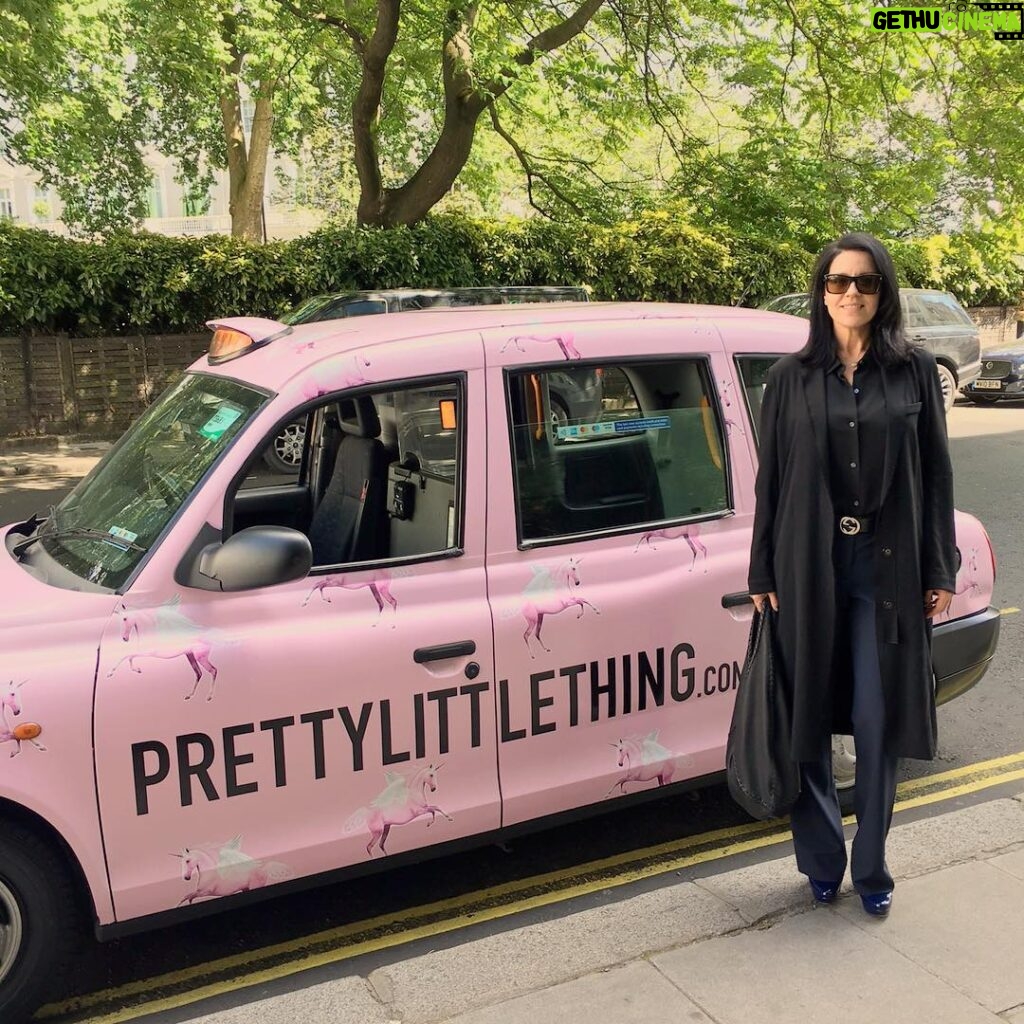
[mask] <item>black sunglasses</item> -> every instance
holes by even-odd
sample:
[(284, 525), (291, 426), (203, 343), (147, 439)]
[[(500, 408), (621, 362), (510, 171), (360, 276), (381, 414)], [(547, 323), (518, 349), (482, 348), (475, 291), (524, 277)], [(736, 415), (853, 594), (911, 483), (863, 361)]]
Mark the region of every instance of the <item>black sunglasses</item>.
[(865, 295), (872, 295), (878, 292), (882, 279), (882, 275), (877, 273), (867, 273), (853, 276), (844, 274), (828, 274), (824, 275), (825, 290), (830, 294), (843, 294), (847, 292), (851, 283), (855, 283), (859, 293)]

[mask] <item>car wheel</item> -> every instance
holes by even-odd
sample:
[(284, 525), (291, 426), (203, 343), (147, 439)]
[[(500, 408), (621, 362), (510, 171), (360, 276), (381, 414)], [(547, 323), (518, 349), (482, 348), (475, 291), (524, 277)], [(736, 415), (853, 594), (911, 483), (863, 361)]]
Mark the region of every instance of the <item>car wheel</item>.
[(945, 411), (948, 412), (953, 406), (955, 402), (957, 391), (957, 378), (953, 371), (941, 363), (937, 366), (943, 398)]
[(973, 393), (967, 393), (967, 398), (971, 403), (981, 405), (991, 405), (995, 404), (999, 401), (999, 397), (994, 395), (985, 395)]
[(840, 793), (854, 788), (856, 776), (856, 757), (853, 736), (832, 735), (832, 751), (833, 773), (836, 788)]
[(274, 472), (284, 474), (294, 474), (300, 466), (305, 442), (306, 425), (305, 420), (299, 420), (288, 424), (282, 429), (265, 452), (263, 458), (266, 465)]
[(550, 403), (551, 407), (551, 423), (554, 430), (568, 425), (569, 417), (569, 413), (568, 408), (562, 399), (552, 394)]
[(75, 886), (65, 861), (35, 833), (17, 824), (4, 821), (0, 838), (0, 1020), (7, 1024), (23, 1024), (45, 998), (58, 994), (56, 983), (70, 962), (72, 953), (83, 932), (81, 910)]

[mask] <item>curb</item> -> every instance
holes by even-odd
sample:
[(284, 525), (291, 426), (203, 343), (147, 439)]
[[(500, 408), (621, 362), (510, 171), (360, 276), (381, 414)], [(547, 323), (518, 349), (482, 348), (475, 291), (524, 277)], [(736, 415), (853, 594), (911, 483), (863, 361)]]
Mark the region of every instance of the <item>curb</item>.
[(107, 448), (118, 438), (92, 434), (47, 434), (45, 435), (33, 435), (13, 436), (0, 438), (0, 453), (11, 452), (57, 452), (83, 445), (88, 445)]

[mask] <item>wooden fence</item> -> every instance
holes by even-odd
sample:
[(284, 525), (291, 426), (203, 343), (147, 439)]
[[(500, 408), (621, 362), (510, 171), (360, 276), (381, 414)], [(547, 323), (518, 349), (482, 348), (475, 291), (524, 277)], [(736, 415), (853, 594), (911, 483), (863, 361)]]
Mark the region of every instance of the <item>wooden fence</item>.
[(88, 434), (113, 437), (121, 433), (180, 372), (208, 348), (210, 334), (184, 335), (90, 338), (44, 337), (20, 338), (0, 338), (0, 436), (35, 434)]

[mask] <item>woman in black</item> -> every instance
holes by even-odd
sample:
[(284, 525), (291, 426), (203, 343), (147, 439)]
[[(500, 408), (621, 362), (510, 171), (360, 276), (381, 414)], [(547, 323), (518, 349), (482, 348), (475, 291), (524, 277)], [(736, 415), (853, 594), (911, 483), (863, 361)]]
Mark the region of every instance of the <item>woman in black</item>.
[(767, 600), (778, 613), (779, 654), (793, 694), (792, 755), (800, 762), (801, 794), (791, 816), (798, 870), (808, 876), (815, 899), (826, 904), (837, 896), (847, 865), (840, 809), (832, 777), (831, 734), (854, 734), (857, 752), (855, 807), (858, 825), (850, 862), (853, 883), (868, 914), (888, 914), (893, 883), (885, 862), (885, 845), (895, 797), (897, 757), (933, 758), (936, 750), (936, 719), (930, 655), (931, 620), (948, 608), (956, 582), (952, 480), (942, 395), (934, 357), (905, 340), (895, 270), (886, 248), (869, 234), (844, 235), (821, 253), (812, 275), (809, 340), (798, 354), (781, 359), (770, 372), (762, 406), (755, 518), (748, 586), (759, 611)]

